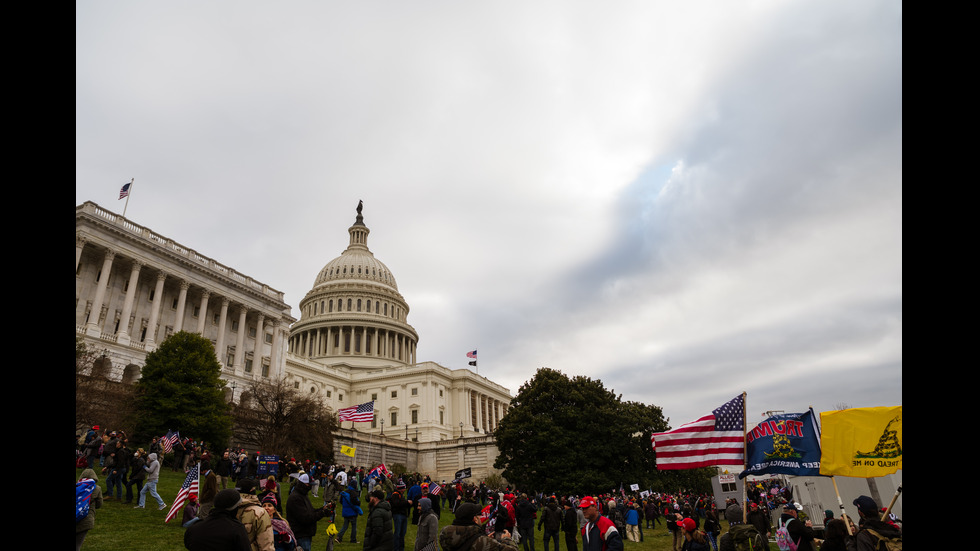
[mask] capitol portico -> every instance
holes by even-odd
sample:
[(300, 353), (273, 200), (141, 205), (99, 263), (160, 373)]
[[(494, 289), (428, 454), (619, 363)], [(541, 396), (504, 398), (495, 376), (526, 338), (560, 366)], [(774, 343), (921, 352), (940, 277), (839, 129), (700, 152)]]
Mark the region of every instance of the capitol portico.
[(312, 287), (299, 304), (300, 320), (294, 318), (280, 291), (89, 201), (76, 207), (76, 332), (92, 350), (102, 351), (107, 361), (100, 371), (114, 381), (137, 381), (146, 354), (172, 333), (183, 330), (197, 332), (213, 342), (228, 388), (229, 401), (249, 400), (244, 393), (250, 381), (282, 377), (298, 390), (317, 395), (331, 411), (373, 401), (375, 411), (372, 423), (342, 423), (336, 446), (356, 444), (358, 452), (352, 463), (400, 462), (409, 467), (443, 479), (462, 467), (471, 467), (475, 477), (491, 473), (496, 451), (491, 434), (510, 405), (510, 390), (466, 368), (454, 369), (417, 359), (418, 332), (408, 323), (410, 305), (399, 291), (393, 272), (368, 249), (368, 229), (359, 203), (354, 222), (348, 229), (349, 245), (339, 256), (327, 262), (314, 279)]

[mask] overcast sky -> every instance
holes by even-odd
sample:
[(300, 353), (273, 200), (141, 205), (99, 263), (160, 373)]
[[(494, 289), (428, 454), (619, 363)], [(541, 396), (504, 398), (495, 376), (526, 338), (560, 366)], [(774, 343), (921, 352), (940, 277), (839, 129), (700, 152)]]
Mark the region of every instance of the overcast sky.
[[(696, 419), (745, 390), (750, 428), (768, 411), (902, 405), (902, 3), (889, 0), (614, 2), (307, 1), (117, 2), (76, 2), (76, 205), (90, 200), (132, 220), (285, 293), (294, 315), (321, 268), (344, 250), (360, 199), (372, 252), (391, 269), (411, 309), (408, 320), (420, 334), (419, 357), (452, 368), (467, 367), (466, 351), (478, 349), (479, 373), (517, 392), (541, 366), (595, 378), (626, 399), (660, 406), (673, 427)], [(136, 178), (129, 202), (117, 199), (121, 185)]]

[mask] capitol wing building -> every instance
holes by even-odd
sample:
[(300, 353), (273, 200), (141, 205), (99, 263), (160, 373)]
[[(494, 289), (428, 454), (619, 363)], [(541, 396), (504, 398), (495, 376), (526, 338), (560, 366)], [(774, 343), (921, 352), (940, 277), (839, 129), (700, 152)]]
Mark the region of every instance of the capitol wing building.
[[(491, 433), (505, 414), (511, 399), (509, 390), (467, 369), (452, 369), (416, 358), (419, 333), (408, 323), (409, 308), (390, 269), (371, 252), (360, 204), (353, 225), (348, 228), (350, 244), (339, 256), (327, 262), (300, 303), (298, 321), (280, 291), (89, 201), (76, 207), (76, 333), (90, 349), (102, 354), (97, 375), (128, 383), (137, 381), (147, 353), (176, 331), (196, 332), (212, 341), (227, 384), (227, 400), (247, 403), (249, 382), (282, 378), (301, 392), (317, 395), (330, 411), (374, 401), (374, 420), (369, 423), (343, 422), (335, 440), (335, 461), (361, 465), (402, 463), (410, 470), (431, 474), (434, 479), (450, 479), (457, 470), (470, 467), (475, 478), (490, 475), (497, 452)], [(357, 448), (354, 459), (338, 453), (341, 444)]]

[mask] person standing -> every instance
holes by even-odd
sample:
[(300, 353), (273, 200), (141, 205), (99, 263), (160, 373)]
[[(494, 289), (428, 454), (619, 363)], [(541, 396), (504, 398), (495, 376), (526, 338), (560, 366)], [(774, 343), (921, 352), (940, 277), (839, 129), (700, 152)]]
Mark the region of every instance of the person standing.
[(852, 502), (858, 509), (860, 520), (860, 528), (855, 537), (856, 551), (873, 551), (880, 548), (879, 543), (880, 538), (901, 539), (902, 532), (895, 526), (880, 519), (881, 512), (873, 498), (861, 495)]
[(746, 518), (747, 522), (755, 527), (763, 539), (767, 549), (769, 544), (769, 539), (772, 533), (771, 522), (770, 518), (767, 512), (760, 509), (759, 505), (754, 502), (750, 502), (749, 507), (749, 511)]
[(812, 527), (812, 521), (808, 520), (804, 522), (798, 518), (799, 513), (802, 509), (802, 506), (794, 502), (788, 502), (783, 507), (783, 512), (780, 518), (780, 528), (785, 527), (788, 534), (796, 545), (797, 551), (816, 551), (816, 546), (814, 540), (816, 535)]
[(98, 477), (93, 468), (86, 468), (81, 472), (78, 482), (89, 480), (94, 481), (94, 488), (89, 498), (89, 507), (88, 514), (82, 519), (76, 522), (76, 551), (80, 550), (88, 532), (94, 528), (95, 518), (95, 510), (101, 507), (103, 503), (103, 498), (101, 489), (98, 484)]
[(419, 521), (416, 540), (415, 539), (414, 551), (421, 551), (431, 544), (435, 544), (437, 538), (439, 534), (439, 522), (438, 517), (432, 509), (432, 498), (424, 497), (419, 500)]
[(406, 489), (404, 483), (400, 482), (392, 494), (388, 501), (391, 507), (393, 523), (393, 551), (404, 551), (405, 545), (404, 541), (407, 531), (409, 502), (402, 496)]
[(592, 497), (587, 495), (580, 502), (579, 506), (583, 511), (586, 522), (581, 531), (583, 551), (623, 551), (623, 538), (611, 520), (599, 513), (597, 501)]
[(363, 512), (359, 504), (359, 493), (353, 476), (351, 476), (349, 485), (346, 491), (341, 493), (340, 500), (342, 508), (341, 513), (344, 520), (342, 527), (336, 537), (337, 542), (341, 543), (348, 527), (352, 527), (350, 539), (350, 543), (357, 543), (357, 519)]
[(534, 519), (537, 512), (537, 508), (528, 498), (527, 494), (522, 493), (516, 501), (514, 505), (516, 526), (520, 536), (519, 543), (523, 551), (535, 551), (534, 530)]
[(288, 496), (286, 503), (286, 518), (297, 540), (297, 545), (305, 551), (312, 549), (312, 540), (316, 530), (316, 523), (329, 513), (325, 506), (315, 510), (309, 498), (311, 487), (309, 476), (304, 473), (298, 477), (294, 492)]
[[(368, 498), (369, 506), (369, 513), (366, 524), (363, 551), (391, 551), (393, 547), (393, 525), (390, 505), (385, 499), (383, 491), (379, 489), (370, 493)], [(419, 531), (423, 530), (420, 525)]]
[(147, 478), (145, 483), (139, 494), (138, 503), (134, 508), (144, 508), (146, 495), (148, 493), (157, 501), (159, 510), (165, 509), (166, 504), (157, 492), (156, 488), (159, 480), (161, 466), (155, 453), (148, 454), (148, 462), (143, 468), (146, 473)]
[[(562, 527), (562, 513), (558, 508), (556, 498), (551, 495), (542, 511), (542, 514), (538, 522), (538, 528), (539, 532), (543, 527), (544, 551), (549, 551), (549, 543), (554, 542), (554, 551), (559, 551), (558, 536)], [(533, 532), (530, 536), (533, 538)]]
[(228, 451), (225, 451), (222, 456), (217, 462), (215, 469), (215, 474), (221, 489), (226, 489), (228, 481), (231, 479), (233, 465)]
[(236, 488), (240, 495), (241, 500), (236, 511), (236, 518), (246, 527), (252, 551), (274, 551), (274, 539), (271, 518), (254, 494), (255, 482), (251, 479), (241, 479)]
[(133, 499), (133, 486), (136, 485), (136, 492), (137, 496), (141, 492), (146, 475), (146, 471), (144, 468), (146, 465), (146, 453), (142, 448), (138, 448), (130, 459), (130, 475), (126, 485), (126, 504), (131, 504)]
[(200, 489), (199, 500), (201, 507), (199, 517), (204, 518), (209, 514), (211, 509), (214, 505), (214, 500), (219, 490), (216, 475), (211, 467), (210, 460), (202, 460), (200, 464)]
[[(578, 513), (570, 499), (567, 497), (563, 499), (563, 505), (562, 530), (565, 536), (566, 551), (577, 551), (577, 535), (579, 530)], [(556, 543), (556, 551), (558, 547)], [(545, 544), (547, 547), (547, 540)]]

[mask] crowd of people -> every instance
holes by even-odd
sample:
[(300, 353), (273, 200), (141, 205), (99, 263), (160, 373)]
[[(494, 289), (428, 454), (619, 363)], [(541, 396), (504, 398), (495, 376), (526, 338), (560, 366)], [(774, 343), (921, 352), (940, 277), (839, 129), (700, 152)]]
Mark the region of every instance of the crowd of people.
[[(231, 448), (212, 455), (205, 444), (186, 438), (166, 446), (155, 437), (147, 449), (131, 449), (124, 431), (102, 431), (96, 426), (78, 438), (77, 466), (84, 469), (79, 480), (104, 478), (105, 487), (91, 513), (105, 500), (119, 500), (144, 509), (148, 494), (161, 510), (168, 506), (155, 489), (166, 453), (170, 470), (185, 472), (194, 465), (200, 468), (199, 492), (185, 501), (182, 519), (185, 547), (190, 550), (235, 549), (258, 551), (310, 551), (319, 527), (327, 526), (326, 551), (345, 541), (370, 551), (434, 551), (535, 551), (535, 529), (542, 533), (545, 551), (598, 551), (623, 551), (624, 541), (643, 542), (645, 531), (661, 529), (672, 538), (672, 551), (726, 551), (745, 548), (768, 551), (770, 541), (789, 536), (801, 551), (872, 551), (880, 538), (901, 538), (901, 522), (894, 518), (882, 522), (877, 504), (865, 495), (854, 501), (861, 514), (858, 525), (827, 517), (822, 541), (786, 490), (767, 482), (749, 490), (744, 518), (741, 504), (732, 500), (719, 512), (711, 495), (691, 493), (670, 494), (647, 492), (637, 495), (621, 491), (600, 495), (580, 496), (492, 487), (465, 479), (437, 482), (420, 473), (391, 474), (382, 470), (281, 457), (271, 474), (259, 476), (259, 454)], [(93, 518), (77, 524), (76, 550), (94, 524)], [(415, 542), (406, 542), (408, 522), (418, 527)], [(453, 516), (452, 524), (439, 531), (440, 520), (445, 513)], [(777, 525), (772, 525), (770, 513), (783, 509)], [(724, 531), (720, 518), (727, 520), (729, 531)], [(359, 531), (358, 518), (366, 517)]]

